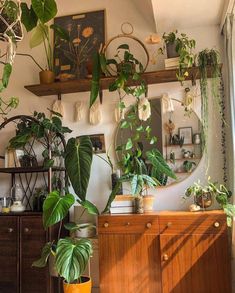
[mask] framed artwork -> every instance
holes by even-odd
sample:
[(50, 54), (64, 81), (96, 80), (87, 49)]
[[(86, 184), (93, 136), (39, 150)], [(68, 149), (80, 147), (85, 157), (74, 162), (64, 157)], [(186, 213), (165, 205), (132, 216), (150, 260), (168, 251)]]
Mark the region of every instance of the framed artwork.
[(178, 128), (179, 136), (180, 137), (184, 137), (184, 144), (192, 144), (192, 127), (180, 127), (182, 128)]
[(89, 135), (93, 146), (93, 152), (96, 153), (105, 153), (106, 151), (105, 145), (105, 141), (104, 134), (96, 134), (92, 135)]
[(87, 12), (73, 15), (58, 17), (54, 19), (54, 24), (58, 25), (67, 31), (70, 37), (70, 41), (59, 40), (55, 38), (56, 42), (54, 40), (54, 62), (56, 78), (61, 80), (66, 79), (74, 79), (85, 78), (87, 75), (89, 65), (90, 66), (93, 53), (98, 50), (101, 46), (105, 44), (105, 10), (98, 10), (100, 11)]

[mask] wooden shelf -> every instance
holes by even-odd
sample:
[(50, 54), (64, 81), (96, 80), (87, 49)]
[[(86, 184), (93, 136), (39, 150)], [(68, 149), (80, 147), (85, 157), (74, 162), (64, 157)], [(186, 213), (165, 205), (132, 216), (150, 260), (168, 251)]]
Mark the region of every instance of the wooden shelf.
[[(4, 168), (0, 168), (0, 173), (14, 174), (23, 173), (39, 173), (48, 172), (49, 170), (49, 168), (46, 168), (42, 166), (37, 166), (39, 167), (27, 167), (29, 168), (22, 167)], [(65, 171), (65, 168), (59, 167), (54, 167), (53, 166), (52, 171), (56, 172), (57, 171)]]
[(177, 147), (183, 148), (184, 147), (201, 146), (199, 145), (201, 144), (183, 144), (182, 146), (178, 145), (165, 145), (166, 148)]
[[(59, 95), (80, 92), (85, 92), (90, 91), (91, 87), (91, 79), (87, 78), (88, 79), (73, 80), (61, 82), (55, 82), (51, 84), (46, 84), (28, 85), (24, 87), (34, 94), (38, 96), (42, 96)], [(145, 72), (142, 76), (148, 85), (152, 84), (156, 84), (172, 82), (178, 82), (176, 77), (177, 69), (170, 69), (168, 70), (162, 70), (151, 72)], [(105, 77), (101, 79), (100, 84), (102, 90), (108, 89), (109, 85), (115, 80), (115, 77)], [(195, 67), (188, 70), (189, 74), (186, 80), (194, 80), (200, 77), (198, 68)], [(211, 71), (208, 67), (208, 77), (211, 77)], [(131, 81), (130, 85), (136, 85), (137, 83)]]
[[(174, 160), (177, 161), (188, 161), (186, 160), (190, 161), (188, 160), (192, 161), (195, 160), (199, 160), (202, 158), (200, 157), (196, 157), (194, 158), (179, 158)], [(171, 162), (173, 160), (167, 159), (168, 162)]]

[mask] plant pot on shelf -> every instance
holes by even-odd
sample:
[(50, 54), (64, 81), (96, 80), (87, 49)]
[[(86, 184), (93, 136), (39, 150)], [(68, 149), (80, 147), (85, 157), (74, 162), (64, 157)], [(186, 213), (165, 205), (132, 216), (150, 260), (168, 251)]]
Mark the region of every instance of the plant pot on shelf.
[(49, 84), (53, 83), (55, 79), (55, 75), (54, 72), (53, 72), (49, 70), (43, 70), (45, 71), (41, 71), (39, 74), (40, 80), (40, 84)]
[(176, 43), (168, 43), (166, 44), (167, 58), (172, 58), (179, 57), (179, 55), (176, 51)]
[(143, 214), (144, 212), (144, 201), (142, 196), (135, 196), (134, 201), (134, 209), (136, 214)]
[(153, 210), (153, 206), (155, 198), (155, 196), (151, 195), (147, 195), (143, 197), (143, 200), (144, 212), (152, 212)]
[(81, 279), (82, 279), (82, 283), (73, 284), (69, 284), (64, 282), (63, 285), (64, 293), (91, 293), (91, 289), (92, 285), (91, 280), (89, 277), (82, 276)]

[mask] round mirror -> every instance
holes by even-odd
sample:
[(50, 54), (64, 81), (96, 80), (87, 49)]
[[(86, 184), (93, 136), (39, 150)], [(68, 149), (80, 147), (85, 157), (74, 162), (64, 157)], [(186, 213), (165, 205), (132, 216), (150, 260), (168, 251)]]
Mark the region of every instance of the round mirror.
[[(151, 108), (151, 116), (147, 121), (143, 123), (143, 127), (149, 125), (152, 130), (152, 135), (157, 137), (157, 141), (155, 145), (162, 154), (170, 167), (175, 173), (177, 177), (177, 180), (169, 178), (165, 176), (161, 177), (160, 183), (164, 186), (181, 181), (188, 177), (197, 167), (202, 157), (203, 150), (201, 132), (202, 126), (199, 118), (194, 111), (187, 109), (188, 111), (185, 110), (180, 101), (173, 99), (170, 100), (171, 106), (165, 104), (170, 102), (163, 99), (165, 97), (159, 97), (150, 100)], [(128, 128), (120, 128), (119, 124), (117, 131), (115, 143), (116, 147), (126, 142), (129, 138), (133, 137), (135, 131)], [(143, 134), (139, 139), (138, 143), (144, 153), (154, 147), (150, 145)], [(120, 161), (120, 152), (117, 152), (117, 157)]]

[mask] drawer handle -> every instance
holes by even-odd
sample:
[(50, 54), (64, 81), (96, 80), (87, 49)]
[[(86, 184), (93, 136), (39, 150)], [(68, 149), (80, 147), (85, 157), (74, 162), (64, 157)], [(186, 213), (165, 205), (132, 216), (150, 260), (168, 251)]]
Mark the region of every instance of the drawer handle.
[(126, 226), (130, 226), (130, 222), (128, 222), (127, 221)]
[(152, 226), (152, 222), (151, 224), (150, 222), (146, 224), (146, 226), (149, 230)]
[(103, 226), (106, 228), (110, 227), (109, 226), (109, 223), (107, 221), (106, 224), (105, 222)]
[(167, 228), (170, 228), (172, 226), (172, 222), (168, 222), (166, 225)]
[(8, 233), (11, 233), (15, 230), (13, 228), (8, 228)]
[(24, 232), (27, 233), (30, 231), (29, 228), (24, 228)]
[(168, 261), (169, 259), (169, 258), (167, 254), (164, 254), (163, 257), (163, 261)]
[(214, 225), (215, 229), (216, 228), (220, 227), (220, 223), (219, 222), (215, 222)]

